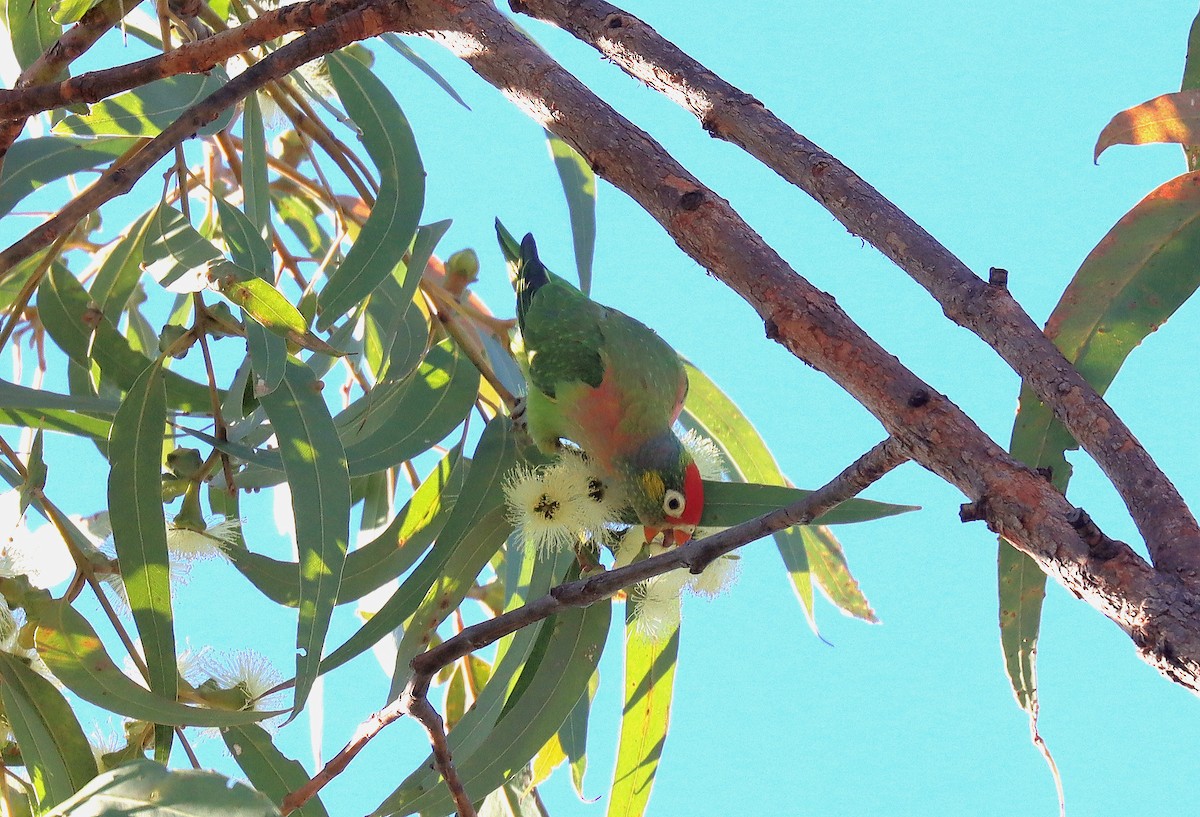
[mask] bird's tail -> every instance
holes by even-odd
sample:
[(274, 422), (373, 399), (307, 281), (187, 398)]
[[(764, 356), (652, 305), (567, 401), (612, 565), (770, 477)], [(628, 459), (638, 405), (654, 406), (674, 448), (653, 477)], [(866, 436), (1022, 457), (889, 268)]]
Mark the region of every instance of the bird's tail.
[(549, 283), (549, 277), (546, 269), (538, 257), (536, 243), (532, 234), (526, 234), (521, 243), (516, 282), (517, 304), (517, 315), (520, 328), (524, 331), (525, 316), (531, 304), (533, 297), (537, 290)]

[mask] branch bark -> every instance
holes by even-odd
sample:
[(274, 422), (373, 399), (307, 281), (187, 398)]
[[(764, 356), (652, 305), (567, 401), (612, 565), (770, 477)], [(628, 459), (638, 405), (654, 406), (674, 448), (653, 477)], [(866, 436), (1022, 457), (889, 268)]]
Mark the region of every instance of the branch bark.
[(265, 12), (245, 25), (223, 31), (201, 40), (181, 44), (169, 52), (128, 64), (82, 74), (58, 83), (32, 85), (19, 83), (14, 90), (0, 89), (0, 119), (24, 119), (39, 112), (78, 103), (93, 103), (158, 79), (185, 73), (203, 73), (234, 56), (289, 33), (315, 28), (363, 5), (366, 0), (313, 0), (287, 5), (277, 10)]
[(510, 0), (513, 8), (564, 28), (630, 74), (693, 113), (709, 134), (737, 145), (820, 203), (854, 235), (865, 239), (930, 292), (950, 319), (981, 337), (1019, 374), (1099, 465), (1123, 499), (1157, 567), (1179, 573), (1188, 583), (1200, 582), (1200, 526), (1181, 496), (1130, 430), (1002, 286), (990, 286), (919, 225), (854, 172), (772, 114), (760, 101), (723, 80), (634, 16), (602, 0)]
[[(47, 49), (45, 53), (20, 75), (14, 87), (19, 89), (50, 81), (75, 59), (87, 51), (99, 38), (136, 7), (137, 3), (126, 0), (103, 0), (84, 14), (76, 24)], [(23, 117), (6, 122), (0, 122), (0, 170), (8, 150), (20, 135), (26, 122)]]
[[(1068, 520), (1074, 509), (1047, 481), (1008, 455), (951, 402), (904, 367), (843, 313), (833, 299), (796, 274), (722, 199), (696, 179), (651, 138), (611, 108), (528, 39), (490, 4), (476, 0), (414, 0), (412, 6), (426, 36), (443, 44), (544, 127), (568, 141), (598, 173), (634, 199), (663, 226), (681, 248), (748, 301), (764, 320), (767, 336), (781, 343), (800, 359), (829, 375), (869, 410), (910, 451), (914, 459), (955, 486), (984, 508), (988, 526), (1029, 554), (1059, 583), (1097, 608), (1130, 634), (1142, 657), (1168, 677), (1194, 690), (1200, 690), (1200, 634), (1194, 622), (1199, 602), (1177, 576), (1155, 570), (1124, 544), (1108, 559), (1097, 558)], [(978, 294), (984, 309), (997, 298), (985, 285)]]

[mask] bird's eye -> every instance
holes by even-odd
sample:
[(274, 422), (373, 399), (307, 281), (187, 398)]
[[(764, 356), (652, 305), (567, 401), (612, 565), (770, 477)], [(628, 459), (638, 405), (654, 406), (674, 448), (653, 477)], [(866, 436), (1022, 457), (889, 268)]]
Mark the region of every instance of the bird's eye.
[(684, 511), (685, 505), (685, 498), (683, 494), (676, 490), (668, 489), (664, 494), (663, 508), (664, 512), (671, 516), (678, 516)]

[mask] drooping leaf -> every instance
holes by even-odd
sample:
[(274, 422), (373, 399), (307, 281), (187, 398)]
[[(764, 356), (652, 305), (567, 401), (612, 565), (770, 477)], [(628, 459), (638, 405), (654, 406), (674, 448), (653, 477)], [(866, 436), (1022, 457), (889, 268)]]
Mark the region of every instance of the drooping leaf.
[(667, 738), (675, 670), (679, 646), (679, 624), (657, 638), (649, 638), (638, 631), (633, 605), (626, 605), (624, 701), (616, 766), (609, 800), (608, 817), (640, 817), (645, 814), (656, 772)]
[(381, 40), (406, 59), (432, 80), (454, 100), (467, 110), (471, 110), (469, 106), (446, 79), (418, 54), (403, 41), (396, 33), (386, 32), (379, 36)]
[(78, 697), (103, 709), (135, 720), (178, 726), (224, 727), (257, 721), (280, 713), (250, 711), (234, 711), (190, 706), (165, 698), (132, 681), (111, 659), (94, 630), (85, 618), (63, 600), (43, 602), (35, 608), (37, 624), (35, 642), (38, 653), (59, 681)]
[(49, 813), (46, 817), (115, 817), (119, 815), (136, 815), (140, 817), (280, 817), (280, 811), (267, 797), (246, 785), (214, 772), (195, 770), (172, 771), (155, 762), (147, 760), (134, 760), (97, 777), (75, 796)]
[(159, 209), (155, 207), (130, 224), (118, 239), (109, 245), (108, 252), (101, 263), (89, 291), (91, 298), (99, 307), (107, 319), (115, 326), (136, 288), (142, 272), (141, 268), (145, 239), (152, 221)]
[(68, 702), (51, 682), (34, 671), (22, 660), (7, 652), (0, 652), (0, 688), (5, 714), (21, 751), (22, 762), (28, 768), (42, 808), (52, 806), (70, 797), (97, 774), (96, 763), (90, 746)]
[[(0, 217), (6, 216), (21, 199), (50, 182), (108, 162), (129, 150), (137, 141), (127, 138), (101, 139), (85, 139), (61, 136), (46, 136), (17, 141), (9, 150), (0, 174)], [(7, 0), (9, 6), (31, 7), (28, 0)]]
[(372, 292), (391, 272), (408, 247), (416, 231), (424, 200), (424, 171), (412, 131), (399, 106), (385, 84), (357, 60), (334, 53), (327, 56), (330, 77), (347, 112), (362, 132), (361, 141), (380, 173), (380, 189), (370, 215), (343, 261), (330, 276), (318, 299), (317, 328), (323, 331)]
[[(682, 424), (710, 437), (726, 455), (726, 461), (736, 476), (744, 480), (780, 485), (786, 484), (786, 480), (762, 438), (742, 412), (714, 382), (695, 367), (687, 364), (689, 390), (685, 409), (680, 418)], [(816, 623), (812, 579), (803, 543), (793, 530), (785, 530), (774, 535), (776, 546), (804, 615), (814, 633), (819, 633)]]
[(243, 135), (242, 174), (243, 208), (246, 216), (262, 236), (266, 236), (270, 220), (270, 199), (266, 140), (261, 111), (257, 93), (250, 93), (244, 100), (242, 117)]
[[(261, 237), (259, 228), (244, 214), (218, 198), (217, 205), (223, 231), (235, 264), (252, 271), (256, 277), (245, 281), (231, 281), (221, 286), (221, 293), (232, 302), (242, 307), (245, 326), (248, 350), (257, 380), (256, 387), (264, 394), (277, 388), (284, 375), (287, 358), (287, 339), (289, 331), (304, 334), (308, 325), (300, 314), (273, 285), (271, 249)], [(250, 177), (252, 169), (249, 160), (243, 168), (243, 176)], [(266, 164), (263, 156), (261, 172), (265, 182)], [(248, 198), (245, 206), (251, 206)]]
[[(217, 66), (202, 74), (180, 74), (160, 79), (92, 105), (88, 113), (83, 115), (73, 114), (66, 117), (54, 127), (54, 132), (86, 136), (110, 135), (149, 138), (155, 137), (171, 124), (189, 107), (201, 101), (229, 82), (229, 76), (222, 67)], [(233, 109), (229, 107), (213, 121), (197, 130), (198, 135), (209, 136), (222, 130), (232, 121)]]
[[(1085, 259), (1048, 320), (1045, 332), (1099, 393), (1103, 395), (1129, 354), (1145, 337), (1162, 325), (1195, 291), (1200, 282), (1200, 270), (1192, 261), (1200, 251), (1200, 173), (1192, 172), (1178, 177), (1157, 188), (1120, 219)], [(1035, 742), (1041, 741), (1037, 731), (1036, 649), (1046, 578), (1033, 560), (1001, 539), (998, 562), (1001, 641), (1008, 675), (1019, 705), (1030, 715)], [(1010, 449), (1016, 458), (1034, 467), (1049, 468), (1054, 485), (1064, 491), (1072, 473), (1064, 452), (1076, 445), (1071, 436), (1027, 387), (1021, 393)], [(1048, 756), (1043, 743), (1038, 749)]]
[(111, 468), (108, 479), (108, 505), (113, 537), (125, 590), (141, 642), (151, 690), (165, 699), (175, 700), (177, 692), (177, 667), (166, 528), (162, 497), (161, 463), (166, 415), (166, 403), (161, 364), (149, 365), (131, 387), (114, 418), (109, 443)]
[(840, 544), (827, 528), (817, 525), (799, 527), (798, 532), (802, 539), (815, 581), (829, 600), (847, 615), (872, 623), (878, 623), (878, 619), (858, 584), (850, 573)]
[[(273, 802), (281, 803), (286, 796), (308, 782), (310, 775), (299, 762), (288, 758), (274, 745), (271, 735), (258, 725), (250, 724), (227, 728), (222, 731), (222, 738), (233, 757), (254, 787)], [(315, 796), (293, 813), (302, 817), (327, 817), (327, 812), (319, 797)]]
[(344, 450), (312, 370), (292, 357), (280, 387), (260, 399), (275, 432), (291, 492), (300, 572), (295, 700), (294, 713), (300, 712), (318, 673), (322, 650), (345, 561), (349, 536), (350, 486)]
[[(1192, 22), (1189, 33), (1185, 65), (1180, 89), (1184, 91), (1200, 89), (1200, 13)], [(1188, 170), (1193, 171), (1200, 169), (1200, 146), (1190, 145), (1183, 145), (1184, 151), (1188, 166)]]
[(1118, 144), (1176, 143), (1187, 146), (1200, 142), (1200, 90), (1187, 90), (1164, 94), (1116, 114), (1100, 133), (1094, 151), (1094, 161), (1109, 147)]
[(567, 203), (574, 250), (581, 291), (587, 295), (590, 291), (596, 234), (596, 220), (595, 215), (597, 190), (595, 174), (585, 159), (560, 137), (546, 131), (548, 146), (563, 187)]
[[(39, 318), (54, 341), (71, 360), (88, 369), (93, 358), (104, 376), (121, 389), (128, 390), (151, 362), (147, 357), (133, 350), (113, 324), (90, 306), (90, 298), (77, 279), (66, 270), (52, 267), (38, 290)], [(169, 405), (180, 410), (202, 412), (211, 411), (211, 402), (207, 387), (167, 370), (162, 375)]]

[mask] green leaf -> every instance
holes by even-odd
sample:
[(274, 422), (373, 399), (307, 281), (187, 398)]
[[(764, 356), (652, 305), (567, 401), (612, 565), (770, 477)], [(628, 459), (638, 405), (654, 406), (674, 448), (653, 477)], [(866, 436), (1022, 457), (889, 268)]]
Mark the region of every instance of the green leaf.
[(273, 281), (273, 259), (272, 250), (262, 236), (259, 228), (241, 211), (221, 199), (215, 200), (221, 231), (231, 257), (239, 268), (249, 271), (257, 278), (267, 281)]
[(108, 505), (114, 543), (127, 596), (141, 642), (148, 669), (150, 689), (164, 698), (175, 700), (177, 693), (177, 672), (166, 527), (162, 498), (161, 463), (166, 415), (166, 404), (161, 365), (152, 363), (132, 386), (115, 416), (109, 441), (111, 468), (108, 479)]
[(422, 365), (405, 380), (379, 384), (367, 395), (354, 402), (337, 417), (336, 420), (353, 476), (390, 468), (415, 456), (445, 437), (462, 421), (474, 402), (479, 386), (479, 373), (455, 345), (447, 342), (431, 348)]
[(98, 269), (89, 292), (92, 299), (111, 323), (117, 324), (138, 284), (142, 271), (141, 266), (146, 235), (149, 231), (151, 222), (158, 212), (157, 205), (129, 225), (119, 238), (108, 245), (107, 252)]
[[(222, 227), (234, 261), (241, 267), (253, 271), (256, 277), (239, 282), (234, 280), (221, 283), (221, 292), (232, 302), (242, 307), (248, 349), (255, 374), (261, 383), (255, 385), (265, 394), (277, 388), (284, 375), (287, 358), (287, 338), (289, 333), (306, 334), (308, 324), (301, 315), (273, 285), (273, 259), (271, 249), (261, 237), (260, 229), (245, 215), (218, 198), (217, 205)], [(248, 160), (242, 174), (248, 178), (251, 172)], [(265, 156), (262, 171), (265, 186)]]
[(638, 632), (633, 605), (626, 605), (624, 702), (617, 759), (607, 813), (608, 817), (641, 817), (645, 812), (662, 752), (667, 738), (675, 670), (679, 646), (679, 624), (657, 638), (648, 638)]
[(301, 712), (318, 672), (323, 646), (343, 570), (349, 536), (350, 486), (345, 453), (313, 371), (295, 358), (289, 358), (286, 374), (278, 389), (260, 399), (275, 432), (291, 493), (300, 568), (299, 617), (294, 714)]
[[(1120, 219), (1086, 258), (1051, 315), (1044, 331), (1097, 391), (1103, 395), (1131, 351), (1162, 324), (1193, 294), (1200, 283), (1200, 270), (1192, 261), (1200, 251), (1200, 172), (1177, 177), (1157, 188)], [(1041, 741), (1037, 733), (1036, 649), (1046, 578), (1034, 561), (1001, 539), (998, 563), (1001, 638), (1007, 672), (1019, 705), (1029, 714), (1036, 742)], [(1026, 387), (1022, 389), (1010, 449), (1014, 457), (1031, 466), (1050, 468), (1054, 485), (1064, 492), (1072, 473), (1064, 451), (1077, 445), (1066, 430)]]
[[(464, 758), (477, 751), (486, 741), (510, 703), (514, 704), (528, 684), (520, 687), (520, 682), (529, 680), (534, 673), (524, 674), (528, 662), (535, 670), (544, 652), (550, 630), (543, 619), (499, 641), (495, 664), (488, 680), (475, 703), (463, 716), (447, 736), (448, 746), (454, 758)], [(509, 556), (517, 571), (504, 584), (512, 593), (504, 606), (505, 612), (510, 611), (548, 592), (551, 586), (558, 585), (569, 572), (575, 556), (567, 551), (538, 556), (536, 549), (519, 547), (514, 550), (510, 544)], [(429, 759), (407, 777), (393, 796), (402, 799), (412, 798), (443, 785), (434, 765)]]
[(55, 0), (51, 5), (51, 16), (54, 21), (61, 24), (75, 23), (91, 8), (99, 2), (99, 0)]
[(29, 68), (62, 34), (61, 26), (57, 25), (51, 17), (49, 4), (41, 2), (29, 2), (29, 0), (5, 0), (5, 26), (8, 32), (13, 53), (22, 71)]
[(841, 545), (827, 528), (813, 525), (798, 528), (815, 581), (832, 604), (848, 615), (872, 623), (878, 623), (878, 619), (858, 584), (849, 571)]
[(545, 131), (552, 158), (561, 181), (567, 202), (575, 256), (581, 290), (585, 295), (590, 292), (593, 259), (596, 235), (596, 220), (595, 216), (597, 188), (595, 175), (587, 161), (560, 137)]
[(427, 353), (430, 343), (430, 328), (426, 313), (412, 297), (404, 302), (400, 284), (390, 276), (376, 289), (367, 305), (364, 324), (364, 360), (377, 382), (403, 379), (411, 374)]
[(7, 652), (0, 652), (0, 688), (5, 714), (20, 748), (22, 760), (28, 769), (40, 803), (44, 807), (52, 806), (70, 797), (98, 773), (91, 748), (69, 704), (54, 685), (29, 667), (26, 662)]
[[(271, 735), (259, 726), (251, 724), (223, 729), (222, 737), (230, 752), (253, 786), (273, 802), (281, 803), (288, 794), (298, 789), (308, 782), (310, 776), (300, 763), (283, 755), (272, 741)], [(293, 813), (301, 817), (327, 817), (327, 811), (318, 797), (314, 797)]]
[(307, 331), (306, 321), (298, 310), (269, 282), (259, 278), (251, 278), (243, 281), (224, 279), (220, 285), (220, 292), (233, 303), (241, 308), (262, 327), (281, 337), (289, 337), (292, 333), (302, 335)]
[[(38, 290), (39, 317), (52, 339), (71, 360), (88, 369), (93, 358), (104, 376), (120, 388), (128, 390), (151, 362), (146, 356), (134, 351), (109, 320), (91, 308), (89, 296), (76, 279), (64, 268), (52, 267)], [(212, 410), (208, 387), (165, 370), (163, 380), (169, 405), (178, 410), (203, 413)], [(95, 326), (94, 332), (88, 332), (88, 325)]]
[[(754, 427), (732, 400), (710, 379), (696, 367), (686, 363), (689, 382), (689, 390), (684, 411), (680, 418), (682, 424), (703, 433), (714, 441), (726, 455), (726, 460), (735, 476), (743, 480), (782, 485), (787, 482), (765, 443)], [(803, 543), (793, 529), (775, 533), (774, 539), (795, 594), (813, 633), (820, 634), (816, 623), (812, 579)]]
[(280, 812), (267, 797), (246, 785), (214, 772), (194, 770), (171, 771), (157, 763), (147, 760), (135, 760), (97, 777), (75, 796), (49, 813), (48, 817), (111, 817), (135, 814), (139, 817), (279, 817)]
[(323, 331), (370, 294), (390, 273), (407, 248), (415, 233), (424, 201), (425, 173), (410, 126), (387, 86), (357, 60), (335, 53), (327, 56), (330, 77), (349, 116), (362, 131), (361, 141), (380, 173), (380, 189), (370, 215), (342, 263), (333, 271), (319, 297), (317, 328)]
[(63, 600), (50, 600), (35, 606), (37, 651), (58, 680), (78, 697), (107, 711), (144, 722), (180, 726), (223, 727), (253, 722), (280, 714), (276, 712), (234, 711), (195, 707), (164, 698), (133, 681), (113, 662), (96, 633), (87, 620)]
[(380, 39), (431, 79), (455, 101), (469, 111), (470, 107), (462, 98), (447, 80), (426, 61), (403, 41), (399, 36), (391, 32), (386, 32), (380, 35)]
[[(700, 527), (729, 527), (798, 501), (809, 495), (812, 491), (781, 486), (752, 483), (715, 482), (706, 480), (704, 484), (704, 510), (700, 523)], [(826, 525), (854, 523), (873, 520), (918, 510), (918, 506), (897, 505), (851, 498), (814, 520), (813, 524)]]
[(314, 257), (322, 257), (328, 252), (331, 239), (316, 218), (322, 213), (317, 203), (309, 198), (281, 191), (272, 187), (272, 195), (276, 210), (284, 224), (293, 232), (308, 254)]
[(0, 423), (23, 427), (44, 428), (49, 430), (107, 440), (111, 426), (110, 418), (119, 406), (114, 402), (95, 398), (68, 396), (26, 387), (0, 380)]
[(212, 281), (224, 277), (247, 278), (252, 274), (229, 261), (219, 249), (196, 230), (179, 210), (163, 202), (151, 218), (145, 241), (143, 264), (146, 272), (168, 291), (179, 293), (190, 293), (205, 290)]
[[(53, 128), (54, 132), (86, 136), (109, 135), (151, 138), (158, 135), (190, 107), (206, 98), (229, 82), (229, 75), (218, 65), (203, 74), (181, 74), (160, 79), (92, 105), (87, 115), (68, 115)], [(224, 129), (232, 120), (234, 109), (230, 107), (214, 120), (197, 131), (197, 135), (210, 136)]]
[(412, 618), (397, 649), (397, 664), (388, 698), (392, 701), (399, 694), (411, 673), (408, 661), (430, 643), (431, 636), (438, 626), (464, 598), (476, 578), (511, 532), (502, 485), (502, 478), (516, 463), (516, 446), (507, 417), (496, 417), (485, 428), (458, 501), (438, 540), (439, 547), (445, 555), (441, 575), (432, 583)]
[(242, 179), (243, 205), (246, 217), (257, 229), (260, 236), (266, 236), (270, 221), (270, 198), (266, 140), (264, 127), (257, 93), (252, 92), (244, 99), (242, 119), (243, 132)]
[[(17, 141), (9, 150), (0, 173), (0, 217), (7, 215), (20, 200), (50, 182), (108, 162), (129, 150), (137, 141), (128, 138), (108, 139), (86, 139), (58, 136), (46, 136)], [(27, 8), (31, 5), (28, 0), (8, 0), (9, 5), (19, 5)]]
[[(485, 741), (473, 753), (455, 755), (456, 766), (468, 794), (477, 801), (523, 770), (536, 753), (560, 727), (586, 690), (600, 657), (608, 632), (612, 604), (606, 600), (584, 608), (569, 610), (550, 618), (542, 630), (546, 634), (545, 648), (536, 667), (526, 664), (525, 677), (528, 681), (516, 702), (508, 707)], [(454, 810), (447, 789), (440, 780), (428, 787), (412, 788), (402, 785), (377, 808), (373, 815), (440, 814)]]
[[(1181, 85), (1181, 91), (1200, 89), (1200, 13), (1194, 19), (1189, 31), (1186, 60)], [(1188, 165), (1188, 170), (1193, 171), (1200, 169), (1200, 147), (1192, 145), (1183, 145)]]
[[(411, 567), (439, 533), (457, 499), (467, 468), (457, 448), (445, 457), (383, 531), (371, 541), (347, 555), (336, 604), (342, 604), (359, 599), (397, 577)], [(280, 561), (234, 547), (226, 553), (235, 566), (261, 591), (276, 603), (297, 606), (299, 595), (299, 565), (295, 562)]]

